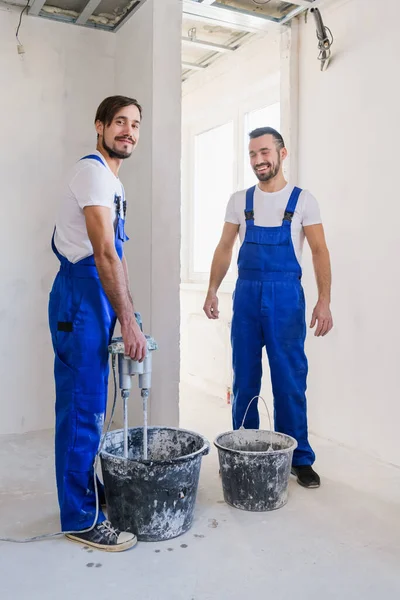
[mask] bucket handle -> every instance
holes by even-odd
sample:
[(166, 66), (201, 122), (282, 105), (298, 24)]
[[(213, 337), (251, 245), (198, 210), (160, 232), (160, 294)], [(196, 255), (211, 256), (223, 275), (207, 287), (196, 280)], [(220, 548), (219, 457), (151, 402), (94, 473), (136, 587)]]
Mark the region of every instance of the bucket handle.
[(250, 401), (245, 412), (245, 414), (241, 425), (239, 429), (244, 429), (244, 423), (249, 409), (253, 401), (258, 398), (262, 400), (266, 409), (269, 421), (270, 430), (272, 433), (272, 427), (270, 413), (267, 405), (263, 397), (258, 395), (255, 395)]

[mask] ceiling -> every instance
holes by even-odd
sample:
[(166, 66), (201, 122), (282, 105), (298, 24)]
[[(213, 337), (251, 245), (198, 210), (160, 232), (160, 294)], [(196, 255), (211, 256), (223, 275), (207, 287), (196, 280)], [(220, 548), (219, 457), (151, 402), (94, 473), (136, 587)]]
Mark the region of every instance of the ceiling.
[[(205, 69), (221, 56), (232, 53), (254, 36), (274, 27), (287, 23), (293, 18), (309, 8), (317, 6), (322, 0), (292, 0), (288, 2), (284, 0), (181, 0), (183, 11), (182, 34), (182, 79), (186, 80), (192, 74)], [(147, 0), (29, 0), (28, 15), (66, 22), (75, 25), (117, 32)], [(6, 3), (26, 6), (27, 0), (5, 0)]]
[(291, 19), (308, 9), (319, 4), (320, 0), (293, 0), (289, 2), (282, 0), (183, 0), (182, 65), (182, 79), (185, 80), (194, 73), (205, 69), (221, 56), (227, 53), (232, 53), (248, 41), (255, 35), (262, 33), (269, 29), (288, 23)]
[[(75, 25), (115, 32), (119, 30), (135, 13), (147, 0), (29, 0), (28, 15), (69, 23)], [(26, 7), (28, 0), (2, 0), (2, 3)]]

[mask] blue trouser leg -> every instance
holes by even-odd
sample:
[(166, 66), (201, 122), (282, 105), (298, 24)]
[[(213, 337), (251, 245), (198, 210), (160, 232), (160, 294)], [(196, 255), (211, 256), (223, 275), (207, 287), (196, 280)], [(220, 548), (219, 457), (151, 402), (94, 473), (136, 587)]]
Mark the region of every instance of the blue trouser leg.
[[(241, 426), (248, 405), (252, 398), (260, 393), (262, 373), (262, 350), (264, 343), (259, 311), (260, 286), (255, 282), (247, 282), (238, 281), (235, 292), (231, 330), (232, 356), (234, 377), (233, 382), (233, 399), (232, 408), (233, 428), (237, 429)], [(258, 400), (254, 400), (248, 411), (244, 426), (249, 429), (257, 429), (259, 425)]]
[(264, 334), (269, 361), (274, 401), (275, 430), (293, 437), (297, 440), (298, 446), (294, 453), (293, 460), (293, 465), (312, 465), (315, 460), (315, 455), (308, 441), (307, 413), (306, 396), (306, 382), (308, 370), (307, 359), (304, 350), (304, 346), (306, 331), (304, 297), (300, 282), (263, 283), (262, 305), (261, 309)]
[[(56, 454), (56, 476), (62, 531), (85, 529), (92, 525), (95, 515), (96, 500), (94, 492), (93, 465), (99, 444), (106, 410), (108, 375), (108, 346), (115, 323), (115, 316), (97, 279), (81, 279), (58, 275), (52, 289), (49, 305), (49, 320), (55, 354), (56, 420), (55, 448)], [(72, 331), (59, 331), (57, 325), (59, 321), (72, 323)], [(100, 510), (98, 523), (105, 519), (104, 514)]]
[[(313, 464), (315, 455), (308, 441), (306, 395), (307, 361), (304, 351), (304, 345), (306, 329), (305, 322), (304, 297), (299, 282), (269, 282), (239, 281), (235, 294), (231, 334), (232, 340), (234, 380), (233, 391), (234, 397), (232, 409), (234, 429), (240, 428), (249, 400), (260, 393), (262, 370), (262, 348), (265, 342), (269, 361), (274, 399), (275, 430), (292, 436), (298, 441), (298, 448), (294, 451), (293, 465)], [(259, 415), (256, 401), (253, 401), (245, 422), (245, 428), (259, 428)]]

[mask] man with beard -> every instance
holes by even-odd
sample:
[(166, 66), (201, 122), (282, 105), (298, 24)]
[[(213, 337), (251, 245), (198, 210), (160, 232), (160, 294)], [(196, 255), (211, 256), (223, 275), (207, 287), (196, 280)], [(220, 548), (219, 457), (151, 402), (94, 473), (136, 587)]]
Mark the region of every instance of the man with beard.
[[(262, 349), (265, 345), (269, 361), (274, 401), (275, 430), (295, 437), (299, 445), (293, 455), (292, 473), (296, 475), (298, 483), (308, 488), (320, 487), (320, 478), (312, 467), (315, 455), (308, 441), (306, 398), (307, 361), (304, 350), (306, 332), (304, 295), (301, 283), (301, 260), (304, 238), (308, 240), (312, 253), (318, 289), (318, 301), (313, 312), (310, 327), (316, 326), (315, 336), (325, 336), (333, 327), (330, 305), (331, 274), (329, 253), (326, 244), (317, 201), (309, 192), (289, 184), (283, 178), (282, 163), (288, 154), (282, 136), (274, 129), (267, 127), (250, 132), (249, 154), (251, 166), (259, 182), (257, 186), (233, 194), (228, 203), (222, 236), (213, 258), (208, 292), (203, 309), (209, 319), (217, 319), (219, 315), (217, 291), (229, 268), (234, 244), (238, 234), (242, 243), (238, 258), (238, 278), (234, 294), (231, 333), (234, 372), (232, 413), (234, 430), (240, 427), (250, 401), (260, 393), (262, 372)], [(251, 403), (244, 424), (246, 428), (259, 429), (259, 418), (257, 400)]]
[(51, 247), (61, 264), (53, 285), (49, 302), (49, 322), (55, 357), (54, 369), (56, 393), (56, 428), (55, 443), (57, 487), (62, 529), (70, 539), (104, 550), (119, 551), (132, 547), (136, 542), (136, 535), (115, 529), (100, 509), (96, 523), (96, 502), (93, 467), (100, 440), (106, 408), (108, 377), (108, 348), (117, 318), (120, 323), (126, 354), (135, 360), (143, 361), (147, 350), (146, 340), (137, 323), (129, 286), (127, 263), (123, 251), (123, 244), (128, 239), (125, 233), (126, 202), (123, 186), (117, 175), (123, 160), (129, 158), (138, 142), (142, 110), (136, 99), (119, 96), (105, 98), (98, 108), (95, 119), (97, 138), (96, 151), (82, 158), (73, 166), (64, 184)]

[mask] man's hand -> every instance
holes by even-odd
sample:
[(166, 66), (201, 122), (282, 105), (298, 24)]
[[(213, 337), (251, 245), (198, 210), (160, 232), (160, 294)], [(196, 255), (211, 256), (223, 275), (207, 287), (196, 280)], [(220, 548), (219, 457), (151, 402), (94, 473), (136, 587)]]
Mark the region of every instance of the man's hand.
[(219, 315), (218, 304), (218, 299), (217, 295), (213, 292), (209, 291), (207, 295), (203, 309), (206, 315), (210, 319), (218, 319)]
[(136, 361), (142, 362), (146, 356), (147, 350), (147, 341), (135, 318), (132, 318), (132, 320), (121, 326), (121, 331), (125, 349), (125, 355)]
[(328, 301), (324, 300), (319, 300), (313, 311), (310, 328), (314, 328), (317, 322), (317, 327), (314, 334), (316, 337), (325, 336), (333, 327), (333, 320)]
[(221, 238), (217, 247), (214, 253), (211, 269), (208, 293), (203, 308), (204, 312), (209, 319), (218, 319), (219, 316), (217, 292), (229, 268), (231, 261), (233, 247), (238, 235), (240, 225), (227, 222), (225, 222)]

